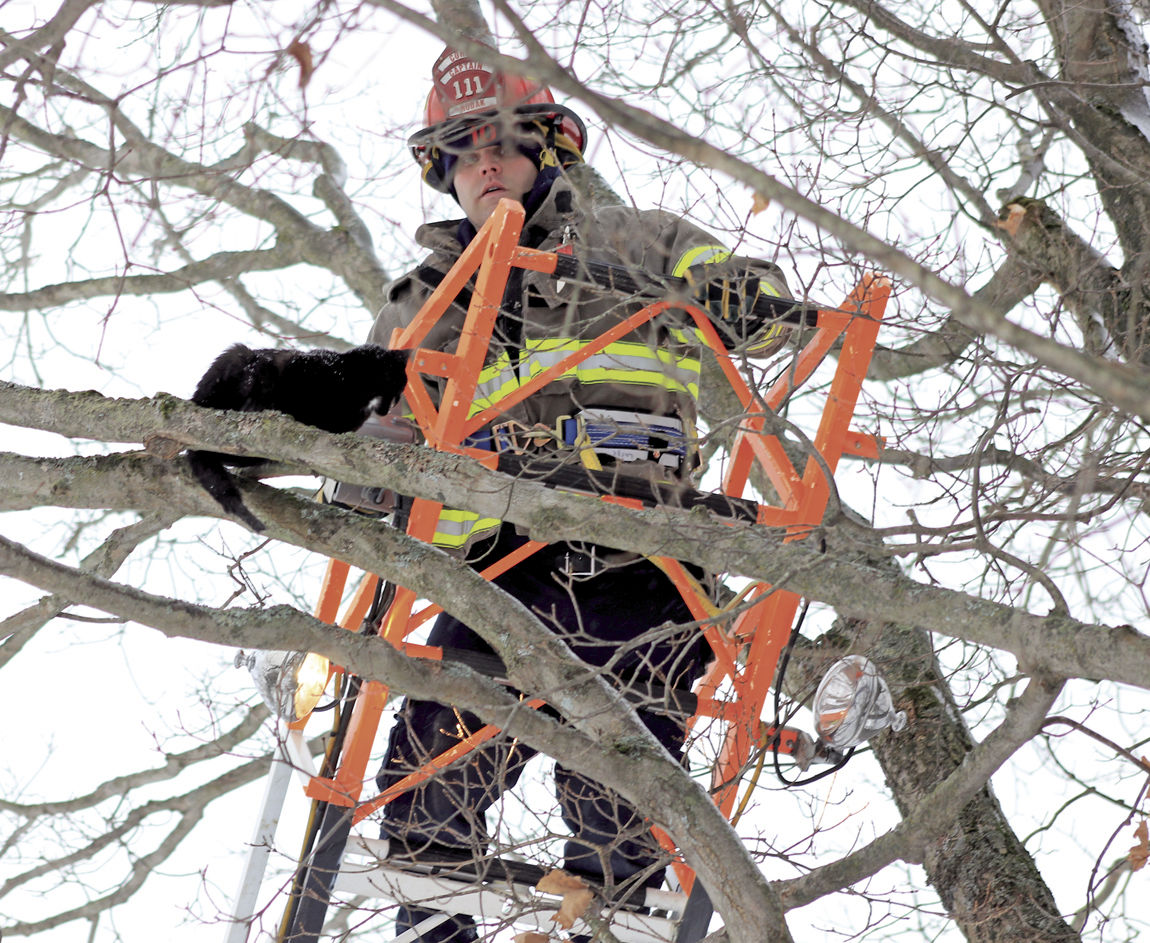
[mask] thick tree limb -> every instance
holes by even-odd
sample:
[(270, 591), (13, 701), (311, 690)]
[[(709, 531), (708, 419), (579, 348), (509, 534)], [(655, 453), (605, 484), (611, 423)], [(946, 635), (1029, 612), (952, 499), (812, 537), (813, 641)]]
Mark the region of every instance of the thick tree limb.
[[(870, 653), (882, 664), (900, 707), (908, 711), (909, 723), (901, 743), (889, 738), (874, 743), (875, 752), (904, 820), (922, 820), (927, 832), (938, 824), (939, 802), (948, 802), (949, 820), (921, 847), (923, 867), (948, 911), (970, 943), (992, 943), (1023, 938), (1046, 943), (1069, 943), (1079, 936), (1060, 916), (1051, 891), (1011, 826), (992, 791), (968, 780), (968, 788), (959, 793), (949, 792), (963, 779), (966, 770), (986, 759), (974, 743), (926, 634), (907, 626), (880, 626)], [(1039, 731), (1062, 685), (1062, 680), (1040, 676), (1032, 681), (996, 733), (1005, 736), (990, 753), (1017, 745)], [(992, 759), (985, 769), (990, 773), (996, 767)]]
[(1042, 280), (1054, 287), (1078, 320), (1080, 328), (1088, 344), (1094, 343), (1097, 319), (1115, 342), (1124, 360), (1147, 362), (1150, 357), (1146, 336), (1150, 315), (1148, 300), (1132, 288), (1122, 273), (1108, 263), (1103, 255), (1078, 235), (1045, 203), (1039, 200), (1019, 199), (1004, 207), (1000, 216), (999, 228), (1010, 246)]
[(1038, 5), (1054, 41), (1062, 81), (1042, 90), (1073, 120), (1097, 186), (1097, 192), (1118, 235), (1127, 264), (1127, 277), (1133, 284), (1145, 279), (1142, 257), (1150, 245), (1150, 190), (1145, 183), (1150, 177), (1150, 108), (1145, 95), (1145, 82), (1150, 70), (1150, 51), (1128, 12), (1124, 16), (1121, 3), (1078, 4), (1064, 0), (1039, 0)]

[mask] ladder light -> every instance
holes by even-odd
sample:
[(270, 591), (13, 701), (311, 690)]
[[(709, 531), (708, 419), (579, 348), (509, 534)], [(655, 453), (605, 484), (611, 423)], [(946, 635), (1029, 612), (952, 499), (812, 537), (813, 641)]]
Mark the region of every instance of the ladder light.
[(903, 729), (907, 722), (906, 712), (894, 710), (889, 688), (874, 664), (861, 655), (850, 655), (836, 662), (825, 674), (817, 689), (813, 703), (817, 734), (823, 743), (840, 752), (856, 746), (888, 728), (896, 732)]
[(329, 676), (330, 666), (326, 657), (313, 652), (261, 651), (247, 654), (241, 650), (236, 656), (235, 665), (247, 667), (263, 700), (276, 715), (290, 723), (301, 721), (308, 716), (318, 703), (323, 694)]

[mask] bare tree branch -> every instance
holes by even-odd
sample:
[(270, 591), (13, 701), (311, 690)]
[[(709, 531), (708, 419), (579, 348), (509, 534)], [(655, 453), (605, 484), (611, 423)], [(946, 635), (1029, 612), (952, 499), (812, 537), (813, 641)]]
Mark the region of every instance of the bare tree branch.
[[(168, 527), (176, 518), (160, 513), (114, 531), (100, 546), (81, 561), (81, 569), (106, 577), (113, 576), (129, 555), (142, 543)], [(30, 607), (3, 620), (0, 625), (0, 670), (21, 650), (27, 642), (43, 625), (66, 609), (73, 601), (49, 596)]]
[[(832, 891), (856, 884), (896, 860), (921, 863), (938, 839), (949, 831), (958, 810), (964, 808), (977, 793), (986, 788), (990, 778), (1022, 745), (1037, 734), (1063, 686), (1062, 680), (1038, 677), (1031, 680), (1025, 691), (1013, 704), (1004, 721), (965, 756), (963, 763), (934, 788), (912, 809), (908, 809), (903, 820), (889, 832), (854, 852), (807, 875), (776, 884), (787, 910), (804, 906)], [(888, 737), (890, 750), (908, 749), (895, 737)]]

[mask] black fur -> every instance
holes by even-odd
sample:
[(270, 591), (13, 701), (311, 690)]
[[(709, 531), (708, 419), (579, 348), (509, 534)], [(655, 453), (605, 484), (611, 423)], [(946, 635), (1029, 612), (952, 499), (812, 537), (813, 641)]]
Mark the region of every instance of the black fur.
[[(191, 400), (198, 405), (211, 408), (244, 411), (279, 410), (301, 422), (336, 434), (358, 429), (373, 409), (384, 413), (401, 397), (406, 381), (407, 353), (369, 344), (342, 352), (330, 350), (294, 351), (270, 349), (253, 350), (238, 343), (221, 354), (201, 378)], [(265, 526), (247, 509), (226, 466), (250, 466), (265, 461), (259, 457), (230, 455), (211, 451), (190, 450), (187, 458), (197, 479), (225, 510), (246, 522), (253, 530), (262, 531)]]

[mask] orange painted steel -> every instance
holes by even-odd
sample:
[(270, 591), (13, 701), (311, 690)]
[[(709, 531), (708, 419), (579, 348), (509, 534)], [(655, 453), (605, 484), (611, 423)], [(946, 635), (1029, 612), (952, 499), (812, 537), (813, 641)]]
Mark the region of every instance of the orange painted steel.
[[(758, 503), (757, 524), (782, 529), (784, 540), (799, 540), (821, 523), (833, 489), (831, 478), (843, 454), (876, 457), (880, 442), (873, 436), (850, 428), (890, 289), (884, 278), (866, 277), (840, 309), (819, 310), (814, 330), (785, 373), (763, 394), (748, 386), (705, 313), (689, 305), (664, 301), (649, 304), (488, 407), (472, 414), (474, 396), (511, 268), (554, 272), (556, 254), (517, 246), (524, 219), (522, 207), (504, 200), (409, 325), (393, 334), (391, 347), (411, 350), (406, 401), (430, 447), (469, 456), (491, 468), (497, 467), (498, 453), (465, 445), (467, 436), (501, 418), (503, 412), (648, 321), (670, 311), (689, 316), (745, 410), (723, 475), (722, 492), (741, 499), (754, 467), (762, 470), (779, 495), (778, 504)], [(791, 633), (800, 600), (792, 591), (756, 583), (734, 609), (733, 621), (719, 609), (678, 561), (660, 558), (656, 561), (683, 595), (716, 656), (697, 687), (698, 718), (707, 717), (727, 725), (723, 745), (713, 774), (716, 803), (730, 817), (741, 771), (776, 731), (761, 720), (780, 654)], [(357, 821), (499, 732), (484, 726), (380, 795), (360, 799), (387, 687), (377, 682), (365, 683), (356, 702), (339, 769), (333, 779), (313, 778), (307, 794), (354, 809)], [(809, 378), (841, 339), (841, 348), (817, 432), (812, 440), (820, 458), (809, 456), (801, 475), (789, 459), (780, 440), (768, 431), (772, 417), (794, 391)], [(400, 649), (429, 658), (441, 657), (439, 650), (405, 641), (411, 631), (442, 610), (432, 603), (415, 612), (416, 594), (400, 586), (379, 632)], [(430, 351), (420, 346), (438, 319), (472, 281), (471, 301), (454, 352)], [(431, 542), (443, 504), (414, 498), (407, 533)], [(316, 614), (331, 622), (347, 574), (346, 567), (333, 562)], [(481, 571), (490, 580), (545, 545), (532, 542)], [(438, 409), (428, 393), (423, 376), (446, 379)], [(688, 891), (694, 874), (676, 857), (680, 880)], [(795, 745), (794, 731), (779, 731), (784, 750)], [(601, 494), (601, 500), (636, 507), (634, 500)], [(660, 833), (660, 841), (674, 853), (672, 840)]]
[(332, 558), (328, 562), (314, 614), (318, 619), (331, 624), (336, 624), (339, 606), (350, 568), (348, 564)]

